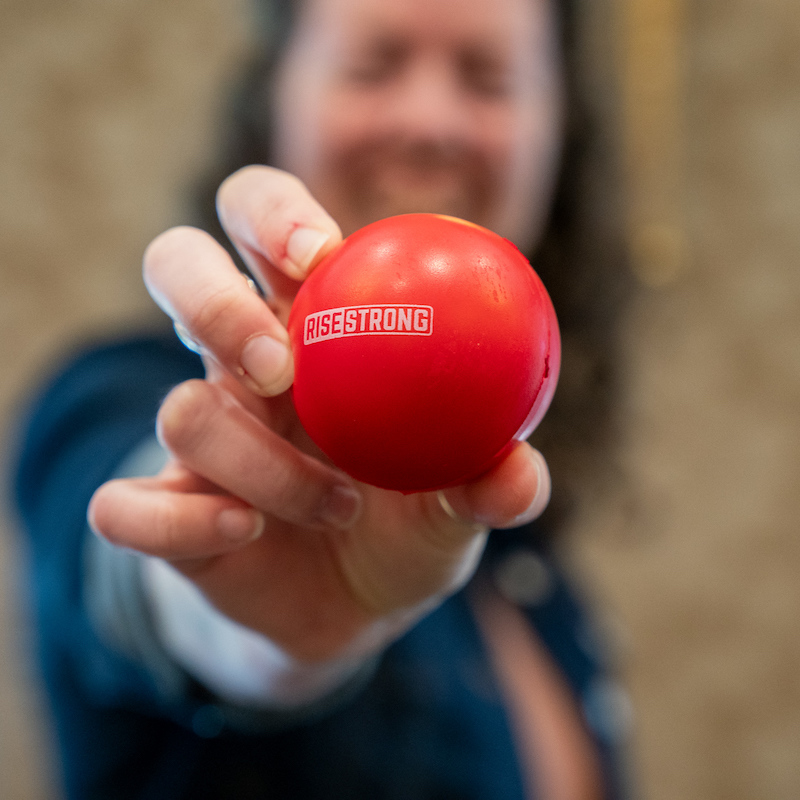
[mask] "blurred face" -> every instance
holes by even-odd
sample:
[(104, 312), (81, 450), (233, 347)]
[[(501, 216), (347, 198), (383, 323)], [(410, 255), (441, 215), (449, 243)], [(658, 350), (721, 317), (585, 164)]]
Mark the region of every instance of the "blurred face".
[(525, 249), (535, 242), (547, 213), (559, 152), (562, 93), (556, 22), (550, 0), (306, 0), (284, 59), (276, 88), (276, 165), (298, 175), (342, 227), (345, 235), (374, 220), (397, 213), (427, 211), (456, 215), (489, 227)]

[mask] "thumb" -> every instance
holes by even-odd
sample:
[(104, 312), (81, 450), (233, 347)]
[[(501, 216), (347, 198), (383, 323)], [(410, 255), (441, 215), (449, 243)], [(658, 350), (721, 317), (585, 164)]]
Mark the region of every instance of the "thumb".
[(491, 528), (512, 528), (526, 523), (538, 517), (544, 510), (549, 502), (551, 491), (551, 482), (549, 470), (542, 454), (525, 442), (521, 442), (497, 465), (473, 482), (437, 492), (436, 496), (442, 513), (454, 521)]

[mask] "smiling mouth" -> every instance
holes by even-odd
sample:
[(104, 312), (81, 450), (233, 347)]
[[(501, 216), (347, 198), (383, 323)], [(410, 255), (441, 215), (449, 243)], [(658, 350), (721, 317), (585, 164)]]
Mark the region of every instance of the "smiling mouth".
[(337, 169), (338, 186), (344, 191), (343, 204), (339, 209), (339, 221), (346, 233), (382, 218), (407, 213), (423, 212), (444, 214), (461, 218), (489, 227), (496, 198), (496, 177), (484, 155), (466, 146), (428, 142), (410, 142), (382, 140), (359, 144), (339, 154)]
[(406, 210), (451, 213), (456, 209), (465, 209), (470, 205), (469, 198), (471, 193), (469, 183), (464, 176), (451, 169), (426, 172), (419, 169), (410, 169), (403, 166), (391, 165), (378, 171), (372, 184), (375, 200), (382, 205), (393, 205)]
[(482, 182), (468, 169), (460, 165), (442, 164), (411, 164), (400, 161), (390, 161), (374, 165), (365, 175), (359, 191), (365, 206), (381, 216), (405, 213), (422, 212), (440, 213), (479, 221), (484, 217), (487, 195)]

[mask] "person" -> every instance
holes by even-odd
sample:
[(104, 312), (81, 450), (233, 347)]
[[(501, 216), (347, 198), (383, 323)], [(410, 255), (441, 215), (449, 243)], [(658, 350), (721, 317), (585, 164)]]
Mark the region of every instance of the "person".
[[(612, 798), (624, 793), (618, 746), (599, 701), (605, 673), (588, 615), (556, 564), (539, 519), (551, 495), (551, 476), (541, 452), (524, 442), (477, 481), (439, 491), (403, 495), (353, 481), (323, 457), (299, 425), (291, 400), (293, 364), (285, 326), (294, 296), (305, 277), (350, 233), (375, 219), (415, 210), (452, 214), (491, 228), (529, 252), (540, 251), (552, 228), (569, 108), (565, 51), (559, 31), (568, 21), (568, 4), (536, 0), (309, 0), (269, 3), (274, 41), (251, 74), (236, 168), (216, 192), (216, 213), (232, 249), (199, 228), (172, 228), (152, 242), (144, 256), (144, 282), (192, 352), (171, 336), (146, 336), (100, 347), (83, 354), (56, 378), (29, 415), (16, 476), (17, 503), (30, 536), (41, 662), (58, 735), (65, 790), (69, 798), (521, 798)], [(237, 258), (253, 278), (245, 281)]]

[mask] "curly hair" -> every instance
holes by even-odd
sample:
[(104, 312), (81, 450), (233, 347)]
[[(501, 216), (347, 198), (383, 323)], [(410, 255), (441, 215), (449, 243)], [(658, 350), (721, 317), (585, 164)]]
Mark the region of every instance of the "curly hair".
[[(620, 385), (619, 328), (631, 287), (625, 256), (617, 156), (613, 140), (591, 110), (581, 56), (580, 13), (574, 0), (556, 0), (565, 72), (567, 114), (560, 171), (546, 229), (529, 258), (551, 295), (559, 319), (563, 348), (561, 377), (551, 408), (529, 441), (546, 454), (553, 479), (553, 497), (542, 519), (544, 531), (552, 532), (562, 527), (590, 487), (600, 485), (614, 470), (614, 448), (618, 438), (618, 417)], [(223, 143), (217, 161), (197, 186), (196, 198), (201, 224), (231, 250), (217, 219), (214, 203), (216, 189), (226, 176), (250, 163), (270, 163), (272, 124), (266, 93), (295, 21), (299, 0), (259, 0), (264, 46), (243, 73), (228, 100)]]

